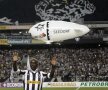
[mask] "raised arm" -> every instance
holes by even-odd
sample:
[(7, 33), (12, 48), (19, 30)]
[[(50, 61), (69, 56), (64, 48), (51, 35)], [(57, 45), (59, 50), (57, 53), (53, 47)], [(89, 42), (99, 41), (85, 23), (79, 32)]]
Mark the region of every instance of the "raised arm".
[(17, 52), (14, 52), (12, 58), (13, 56), (13, 71), (17, 72), (18, 74), (19, 72), (19, 76), (21, 74), (25, 74), (26, 70), (21, 70), (18, 68), (17, 67), (17, 62), (20, 58)]
[(13, 70), (16, 71), (18, 70), (17, 66), (17, 62), (19, 57), (18, 58), (18, 53), (16, 52), (14, 52), (12, 57), (13, 59)]
[(52, 68), (50, 74), (50, 78), (53, 78), (56, 67), (57, 61), (56, 62), (56, 57), (54, 56), (51, 61)]

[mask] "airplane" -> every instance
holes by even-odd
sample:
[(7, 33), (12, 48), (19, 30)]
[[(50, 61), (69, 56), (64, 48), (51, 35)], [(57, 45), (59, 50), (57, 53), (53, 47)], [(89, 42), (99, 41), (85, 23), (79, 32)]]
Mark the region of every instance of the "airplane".
[(77, 38), (86, 34), (91, 30), (87, 27), (87, 26), (71, 22), (63, 21), (44, 21), (39, 23), (38, 23), (34, 25), (30, 28), (28, 32), (31, 33), (32, 38), (39, 40), (41, 40), (45, 42), (47, 43), (45, 44), (50, 44), (54, 42), (61, 42), (65, 40)]

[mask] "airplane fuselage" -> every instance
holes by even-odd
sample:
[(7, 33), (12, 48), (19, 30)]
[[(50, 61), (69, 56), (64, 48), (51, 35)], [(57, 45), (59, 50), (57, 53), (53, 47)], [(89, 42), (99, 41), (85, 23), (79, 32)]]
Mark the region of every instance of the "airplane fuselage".
[(45, 41), (45, 42), (49, 41), (47, 42), (57, 42), (66, 40), (75, 38), (81, 36), (82, 36), (90, 31), (90, 30), (87, 26), (78, 24), (77, 23), (62, 21), (45, 21), (38, 23), (34, 25), (34, 26), (30, 28), (29, 33), (31, 33), (32, 37), (36, 39)]

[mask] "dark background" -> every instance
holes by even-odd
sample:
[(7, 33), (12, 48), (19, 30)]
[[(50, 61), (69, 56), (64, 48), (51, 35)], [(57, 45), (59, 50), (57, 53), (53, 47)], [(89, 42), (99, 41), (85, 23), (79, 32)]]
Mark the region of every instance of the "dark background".
[[(20, 23), (33, 23), (37, 21), (41, 21), (41, 19), (37, 16), (36, 15), (35, 9), (34, 6), (37, 2), (38, 4), (40, 0), (0, 0), (0, 18), (6, 17), (12, 19), (14, 21), (18, 20)], [(84, 16), (84, 20), (87, 21), (108, 21), (108, 0), (89, 0), (89, 2), (94, 4), (95, 7), (96, 5), (96, 10), (93, 14)]]

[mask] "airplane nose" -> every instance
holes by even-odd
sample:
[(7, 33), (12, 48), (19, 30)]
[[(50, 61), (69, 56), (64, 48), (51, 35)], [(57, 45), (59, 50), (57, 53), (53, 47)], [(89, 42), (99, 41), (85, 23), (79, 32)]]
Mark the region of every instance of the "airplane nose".
[(86, 25), (85, 30), (85, 31), (87, 34), (90, 30)]
[(31, 33), (31, 29), (27, 32), (30, 33)]
[(75, 30), (77, 34), (78, 35), (82, 35), (87, 34), (90, 30), (87, 26), (81, 25)]
[(32, 37), (34, 37), (34, 33), (32, 28), (27, 32), (30, 33)]
[(28, 34), (29, 32), (34, 39), (37, 35), (36, 30), (36, 29), (32, 27), (32, 28), (29, 29)]
[(90, 30), (87, 26), (86, 26), (82, 28), (84, 34), (88, 33)]
[(28, 33), (31, 33), (29, 34), (34, 35), (34, 28), (30, 28)]

